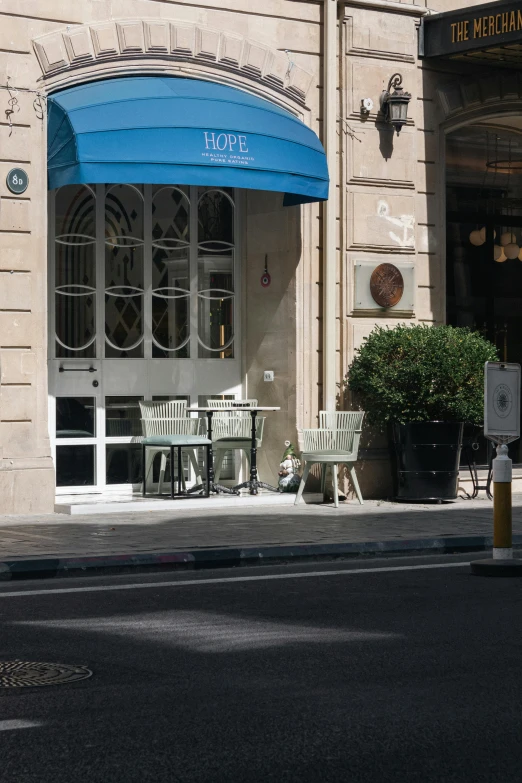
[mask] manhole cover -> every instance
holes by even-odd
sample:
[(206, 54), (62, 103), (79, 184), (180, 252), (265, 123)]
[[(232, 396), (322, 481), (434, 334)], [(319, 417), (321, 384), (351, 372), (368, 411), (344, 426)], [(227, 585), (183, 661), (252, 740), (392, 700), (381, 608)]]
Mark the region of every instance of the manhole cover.
[(84, 666), (76, 666), (64, 664), (40, 662), (16, 661), (0, 661), (0, 688), (31, 687), (36, 686), (55, 685), (83, 680), (92, 676), (92, 671)]

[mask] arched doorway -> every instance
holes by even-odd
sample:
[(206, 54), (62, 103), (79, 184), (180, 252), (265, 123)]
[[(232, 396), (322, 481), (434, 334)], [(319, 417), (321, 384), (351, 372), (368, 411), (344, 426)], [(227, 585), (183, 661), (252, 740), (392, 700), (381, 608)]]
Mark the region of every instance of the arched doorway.
[[(250, 207), (250, 234), (240, 228), (242, 207), (251, 192), (269, 191), (271, 196), (280, 194), (276, 208), (324, 200), (329, 192), (325, 153), (315, 133), (290, 112), (244, 90), (204, 80), (165, 76), (129, 76), (84, 83), (52, 95), (48, 115), (48, 177), (50, 194), (50, 312), (49, 345), (50, 427), (57, 469), (57, 485), (68, 493), (139, 484), (140, 400), (183, 397), (193, 407), (206, 404), (208, 396), (238, 396), (245, 391), (249, 341), (241, 333), (240, 300), (249, 291), (240, 284), (241, 269), (248, 279), (245, 246), (250, 242), (251, 258), (266, 257), (266, 236), (261, 238)], [(250, 329), (250, 345), (264, 336)]]
[[(449, 324), (468, 327), (480, 332), (497, 346), (501, 360), (522, 363), (522, 121), (520, 117), (501, 116), (462, 126), (448, 133), (446, 138), (446, 317)], [(476, 456), (477, 464), (487, 465), (491, 457), (491, 445), (480, 437)], [(518, 441), (509, 447), (514, 463), (522, 463), (522, 449)]]

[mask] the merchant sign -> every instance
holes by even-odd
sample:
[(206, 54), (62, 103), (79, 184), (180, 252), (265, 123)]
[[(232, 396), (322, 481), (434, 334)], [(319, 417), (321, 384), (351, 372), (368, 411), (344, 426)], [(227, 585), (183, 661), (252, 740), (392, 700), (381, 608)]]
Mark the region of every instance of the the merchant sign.
[(419, 51), (420, 57), (456, 56), (491, 49), (509, 49), (510, 44), (522, 43), (522, 0), (518, 2), (495, 2), (426, 17), (422, 20)]

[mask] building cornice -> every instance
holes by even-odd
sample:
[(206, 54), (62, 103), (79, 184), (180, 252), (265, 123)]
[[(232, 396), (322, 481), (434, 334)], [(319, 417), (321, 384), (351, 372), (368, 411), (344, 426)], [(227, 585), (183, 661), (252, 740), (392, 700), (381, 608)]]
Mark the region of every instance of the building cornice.
[(392, 0), (347, 0), (343, 3), (345, 12), (345, 16), (350, 16), (349, 9), (353, 7), (358, 7), (373, 10), (385, 11), (389, 13), (394, 13), (398, 14), (415, 16), (420, 18), (431, 13), (430, 9), (411, 4), (396, 2)]

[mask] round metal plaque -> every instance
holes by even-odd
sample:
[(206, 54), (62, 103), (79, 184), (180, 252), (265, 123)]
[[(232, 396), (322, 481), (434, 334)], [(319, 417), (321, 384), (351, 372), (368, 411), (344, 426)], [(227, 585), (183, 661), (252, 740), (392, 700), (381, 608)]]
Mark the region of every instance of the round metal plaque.
[(14, 168), (8, 174), (6, 180), (7, 187), (12, 193), (21, 194), (25, 192), (28, 186), (29, 181), (27, 172), (19, 168)]
[(16, 661), (0, 661), (0, 688), (33, 687), (37, 686), (54, 685), (73, 682), (89, 678), (92, 674), (91, 670), (84, 666), (39, 662)]
[(376, 267), (372, 273), (370, 280), (370, 291), (373, 299), (379, 306), (387, 308), (395, 306), (401, 300), (404, 290), (404, 281), (400, 270), (394, 265), (390, 263), (384, 263)]

